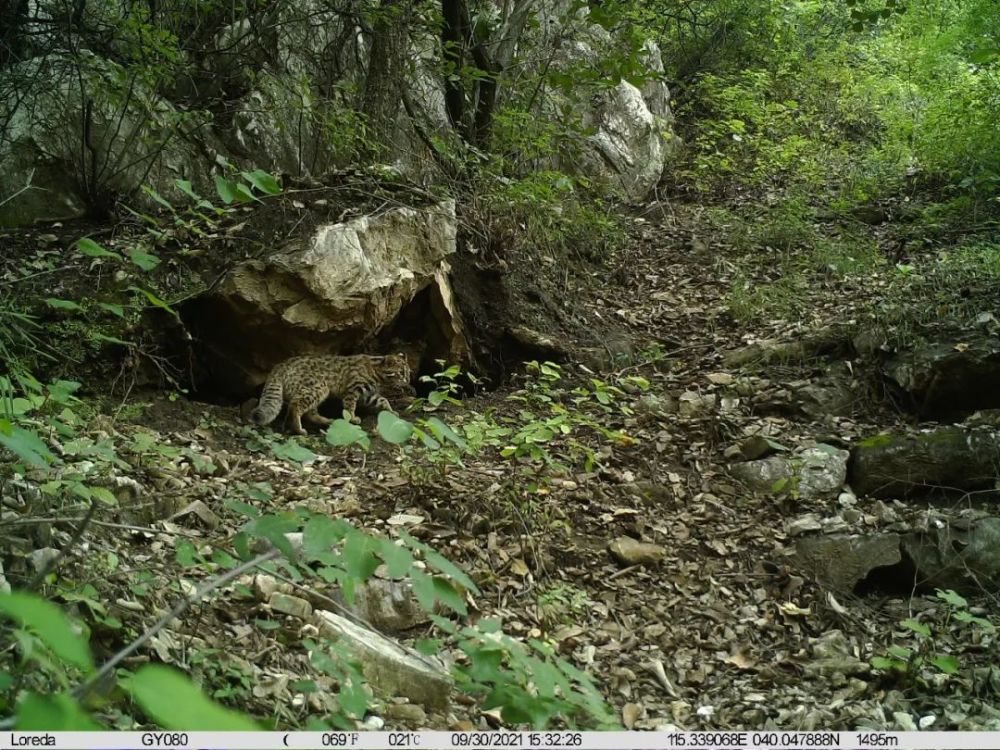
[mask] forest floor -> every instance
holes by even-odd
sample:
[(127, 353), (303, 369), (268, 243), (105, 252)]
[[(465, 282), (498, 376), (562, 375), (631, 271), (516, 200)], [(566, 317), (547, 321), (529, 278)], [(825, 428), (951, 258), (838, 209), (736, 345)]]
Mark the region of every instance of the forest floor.
[[(730, 366), (726, 354), (765, 339), (795, 340), (847, 320), (880, 283), (878, 274), (808, 288), (808, 312), (796, 318), (740, 324), (732, 316), (733, 283), (765, 283), (772, 271), (762, 266), (756, 279), (734, 261), (724, 233), (706, 233), (698, 208), (661, 203), (633, 219), (628, 247), (572, 301), (613, 318), (634, 334), (636, 355), (610, 372), (595, 373), (574, 365), (523, 374), (498, 389), (467, 396), (433, 411), (447, 423), (508, 431), (455, 463), (374, 439), (370, 450), (329, 446), (319, 434), (295, 442), (244, 423), (237, 408), (197, 403), (172, 392), (141, 390), (106, 400), (106, 415), (94, 419), (93, 435), (113, 435), (146, 500), (103, 515), (94, 538), (62, 574), (81, 590), (97, 591), (124, 628), (95, 626), (91, 642), (106, 657), (167, 609), (190, 586), (178, 565), (178, 543), (186, 539), (205, 560), (245, 523), (239, 503), (272, 512), (300, 506), (391, 537), (404, 529), (463, 567), (479, 585), (473, 619), (496, 615), (511, 636), (542, 638), (591, 675), (628, 728), (855, 729), (982, 728), (1000, 716), (967, 680), (949, 676), (916, 685), (888, 678), (868, 664), (895, 642), (903, 618), (934, 607), (933, 601), (879, 592), (867, 597), (830, 592), (790, 566), (792, 521), (812, 513), (821, 518), (839, 514), (837, 500), (805, 500), (792, 493), (756, 496), (728, 476), (734, 446), (756, 434), (793, 448), (823, 442), (843, 446), (907, 420), (863, 387), (850, 417), (808, 416), (793, 403), (788, 388), (825, 376), (829, 360)], [(157, 659), (199, 672), (218, 699), (286, 726), (304, 723), (311, 712), (331, 708), (322, 694), (298, 695), (295, 681), (316, 678), (302, 643), (302, 623), (269, 611), (248, 589), (235, 587), (196, 607), (151, 643)], [(372, 707), (390, 728), (492, 728), (498, 716), (460, 699), (443, 715), (399, 703)], [(918, 510), (880, 504), (862, 508), (858, 529), (873, 531)], [(623, 536), (657, 545), (650, 560), (628, 563), (608, 550)], [(538, 461), (501, 454), (524, 430), (543, 430)], [(989, 663), (990, 654), (966, 643), (965, 663)], [(409, 642), (431, 632), (425, 624), (402, 640)]]

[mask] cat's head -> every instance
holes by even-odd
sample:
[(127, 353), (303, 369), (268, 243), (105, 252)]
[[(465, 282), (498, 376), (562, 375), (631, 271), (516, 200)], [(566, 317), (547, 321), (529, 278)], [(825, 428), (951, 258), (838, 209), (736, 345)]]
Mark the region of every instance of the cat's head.
[(411, 380), (412, 375), (408, 360), (404, 354), (398, 354), (388, 355), (384, 357), (382, 372), (384, 380), (393, 380), (404, 385), (409, 385)]

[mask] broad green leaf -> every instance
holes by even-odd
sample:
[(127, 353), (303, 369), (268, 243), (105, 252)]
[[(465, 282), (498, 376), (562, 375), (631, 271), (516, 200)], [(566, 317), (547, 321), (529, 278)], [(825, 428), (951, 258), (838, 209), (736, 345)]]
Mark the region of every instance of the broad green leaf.
[(917, 634), (924, 637), (930, 637), (931, 633), (930, 629), (925, 625), (913, 619), (906, 619), (900, 622), (902, 626), (911, 630)]
[(400, 578), (404, 576), (409, 572), (413, 565), (414, 559), (410, 551), (406, 548), (396, 544), (391, 539), (380, 539), (380, 554), (388, 569), (388, 575), (392, 578)]
[(871, 658), (870, 662), (875, 669), (888, 670), (894, 669), (901, 670), (905, 670), (906, 666), (905, 662), (885, 657), (876, 656)]
[(912, 656), (912, 652), (910, 649), (896, 645), (892, 645), (887, 650), (889, 655), (896, 658), (907, 662)]
[(171, 211), (174, 211), (172, 204), (170, 203), (154, 189), (152, 187), (144, 185), (141, 189), (157, 203)]
[(174, 316), (179, 317), (177, 313), (171, 307), (168, 303), (158, 297), (150, 291), (141, 287), (133, 286), (129, 286), (128, 290), (142, 295), (154, 306), (164, 310)]
[(16, 714), (16, 731), (99, 731), (105, 728), (93, 720), (70, 696), (63, 694), (44, 696), (29, 693), (18, 702)]
[(343, 419), (337, 419), (332, 422), (325, 434), (326, 441), (331, 445), (338, 446), (343, 446), (357, 444), (361, 446), (363, 450), (368, 450), (370, 446), (370, 439), (365, 431), (358, 425), (349, 422)]
[(50, 297), (45, 300), (46, 304), (55, 309), (70, 310), (76, 311), (82, 309), (80, 305), (74, 301), (55, 298)]
[(257, 731), (261, 729), (250, 718), (217, 704), (202, 693), (189, 677), (169, 667), (161, 665), (143, 666), (124, 686), (142, 708), (160, 727), (170, 730), (205, 731)]
[(272, 451), (276, 457), (286, 460), (290, 460), (302, 464), (306, 464), (316, 460), (318, 456), (313, 452), (307, 448), (301, 445), (293, 439), (289, 439), (284, 443), (272, 443), (271, 446)]
[(435, 575), (432, 579), (434, 592), (436, 599), (453, 611), (463, 616), (467, 614), (467, 606), (462, 596), (449, 581)]
[(219, 175), (215, 175), (214, 179), (216, 190), (221, 200), (227, 205), (232, 203), (237, 200), (236, 183)]
[(414, 429), (413, 425), (407, 421), (388, 411), (381, 411), (378, 416), (378, 421), (377, 428), (382, 439), (390, 443), (399, 444), (405, 443), (413, 433)]
[(451, 429), (448, 425), (438, 418), (433, 416), (426, 420), (427, 425), (432, 431), (437, 438), (447, 440), (464, 450), (468, 447), (466, 441)]
[(84, 255), (97, 258), (104, 257), (109, 257), (119, 260), (123, 259), (118, 253), (108, 250), (98, 243), (88, 238), (82, 238), (77, 241), (77, 249)]
[[(295, 556), (295, 551), (286, 535), (297, 530), (297, 525), (292, 518), (285, 516), (280, 516), (272, 514), (255, 519), (247, 524), (246, 531), (254, 536), (266, 539), (287, 557), (291, 558)], [(244, 553), (239, 552), (242, 558)]]
[(379, 561), (375, 554), (379, 546), (379, 541), (355, 530), (347, 536), (344, 546), (343, 557), (346, 570), (351, 577), (358, 581), (364, 581), (371, 577), (379, 565)]
[(59, 658), (85, 671), (89, 672), (93, 670), (93, 664), (87, 643), (72, 627), (69, 620), (61, 609), (52, 603), (34, 595), (21, 592), (13, 592), (8, 594), (0, 594), (0, 611), (37, 635), (40, 640)]
[(0, 419), (0, 445), (9, 450), (23, 460), (35, 466), (43, 467), (55, 460), (55, 456), (51, 453), (45, 443), (32, 431), (12, 425), (8, 421)]
[(963, 609), (967, 608), (968, 604), (967, 600), (952, 589), (945, 590), (937, 589), (935, 591), (935, 596), (945, 602), (954, 608)]
[(929, 662), (935, 666), (941, 671), (947, 674), (954, 674), (959, 671), (960, 663), (957, 657), (950, 655), (940, 654), (929, 658)]
[(478, 593), (478, 590), (474, 583), (465, 572), (452, 562), (439, 553), (430, 549), (425, 549), (424, 556), (426, 562), (440, 572), (446, 575), (467, 589), (474, 593)]
[(249, 187), (242, 183), (236, 183), (235, 188), (237, 200), (241, 202), (248, 202), (258, 200), (258, 198), (254, 195)]
[(93, 498), (109, 506), (118, 506), (118, 498), (107, 488), (97, 486), (99, 487), (90, 487)]
[(102, 302), (97, 302), (98, 306), (107, 311), (120, 318), (124, 316), (124, 308), (120, 305), (112, 303)]
[(132, 248), (129, 253), (130, 258), (133, 263), (138, 266), (144, 271), (150, 271), (154, 269), (159, 265), (160, 261), (158, 257), (139, 248)]
[(195, 192), (190, 181), (177, 179), (179, 180), (175, 180), (175, 184), (180, 191), (197, 202), (201, 202), (202, 197)]
[(303, 530), (303, 552), (308, 556), (312, 557), (330, 552), (344, 537), (347, 530), (345, 524), (324, 516), (315, 516), (308, 521)]
[(259, 169), (251, 172), (241, 172), (242, 176), (256, 188), (262, 192), (269, 195), (275, 195), (281, 193), (281, 186), (272, 174)]

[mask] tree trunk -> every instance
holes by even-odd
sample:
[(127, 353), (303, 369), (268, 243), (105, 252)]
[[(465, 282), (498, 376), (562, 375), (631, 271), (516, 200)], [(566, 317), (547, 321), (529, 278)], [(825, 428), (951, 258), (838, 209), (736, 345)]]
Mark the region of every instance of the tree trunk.
[(402, 0), (381, 0), (373, 25), (367, 73), (363, 93), (361, 110), (369, 129), (369, 140), (372, 145), (373, 156), (382, 156), (390, 151), (402, 94), (408, 36), (405, 18), (407, 7)]

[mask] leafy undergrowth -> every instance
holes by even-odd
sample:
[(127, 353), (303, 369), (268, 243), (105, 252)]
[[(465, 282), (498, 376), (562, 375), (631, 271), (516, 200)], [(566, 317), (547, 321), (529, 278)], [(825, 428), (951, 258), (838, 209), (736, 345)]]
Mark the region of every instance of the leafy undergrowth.
[[(727, 477), (727, 450), (750, 434), (800, 446), (821, 438), (847, 445), (902, 420), (875, 401), (846, 367), (858, 400), (850, 417), (809, 416), (799, 409), (791, 391), (829, 375), (829, 363), (776, 364), (740, 370), (725, 366), (725, 353), (758, 339), (804, 337), (817, 328), (856, 320), (870, 308), (871, 290), (890, 283), (896, 270), (871, 256), (856, 273), (821, 273), (803, 278), (804, 308), (734, 303), (734, 289), (756, 290), (770, 281), (775, 267), (747, 264), (729, 233), (704, 231), (700, 215), (658, 207), (635, 224), (629, 254), (618, 258), (618, 282), (579, 304), (624, 321), (645, 348), (610, 372), (594, 373), (577, 366), (532, 363), (521, 378), (497, 391), (463, 399), (454, 386), (456, 371), (443, 369), (426, 401), (418, 401), (400, 418), (368, 418), (362, 433), (339, 421), (326, 432), (300, 439), (244, 425), (235, 409), (201, 405), (153, 391), (105, 406), (75, 401), (72, 384), (57, 384), (11, 404), (24, 424), (59, 425), (44, 444), (16, 444), (25, 461), (55, 445), (59, 469), (29, 469), (5, 480), (4, 534), (13, 548), (68, 547), (66, 557), (38, 585), (89, 624), (94, 652), (112, 655), (203, 581), (232, 567), (242, 531), (267, 514), (336, 519), (379, 538), (400, 541), (424, 567), (439, 559), (420, 552), (426, 544), (468, 573), (467, 586), (437, 589), (437, 601), (452, 618), (424, 621), (403, 639), (465, 669), (466, 687), (484, 675), (467, 641), (455, 640), (452, 626), (499, 620), (505, 632), (544, 659), (590, 676), (623, 725), (636, 728), (897, 728), (932, 715), (934, 729), (996, 727), (989, 640), (956, 615), (966, 607), (949, 598), (836, 597), (789, 567), (792, 518), (836, 515), (826, 501), (755, 497)], [(495, 682), (490, 696), (472, 689), (439, 713), (404, 703), (382, 704), (358, 693), (351, 674), (327, 669), (303, 620), (270, 609), (250, 577), (214, 593), (161, 631), (126, 667), (149, 658), (188, 670), (218, 701), (281, 726), (308, 726), (314, 719), (373, 712), (393, 727), (478, 728), (572, 716), (561, 703), (548, 715), (499, 711), (498, 705), (519, 705), (517, 694)], [(326, 607), (340, 576), (303, 578), (295, 567), (268, 561), (265, 567), (295, 594)], [(843, 528), (866, 533), (923, 517), (920, 509), (874, 502)], [(609, 544), (622, 536), (658, 544), (658, 562), (625, 562), (609, 554)], [(129, 727), (142, 716), (113, 696), (96, 711), (113, 726)], [(603, 711), (583, 683), (576, 709), (600, 723)], [(549, 672), (520, 672), (530, 694), (556, 678)], [(398, 567), (384, 556), (368, 571), (383, 576)], [(85, 545), (70, 543), (80, 522), (86, 523)], [(500, 661), (514, 671), (528, 663), (508, 655)], [(7, 576), (31, 578), (31, 569), (13, 568)], [(972, 618), (982, 615), (982, 602), (971, 603)], [(87, 501), (96, 509), (84, 522)]]

